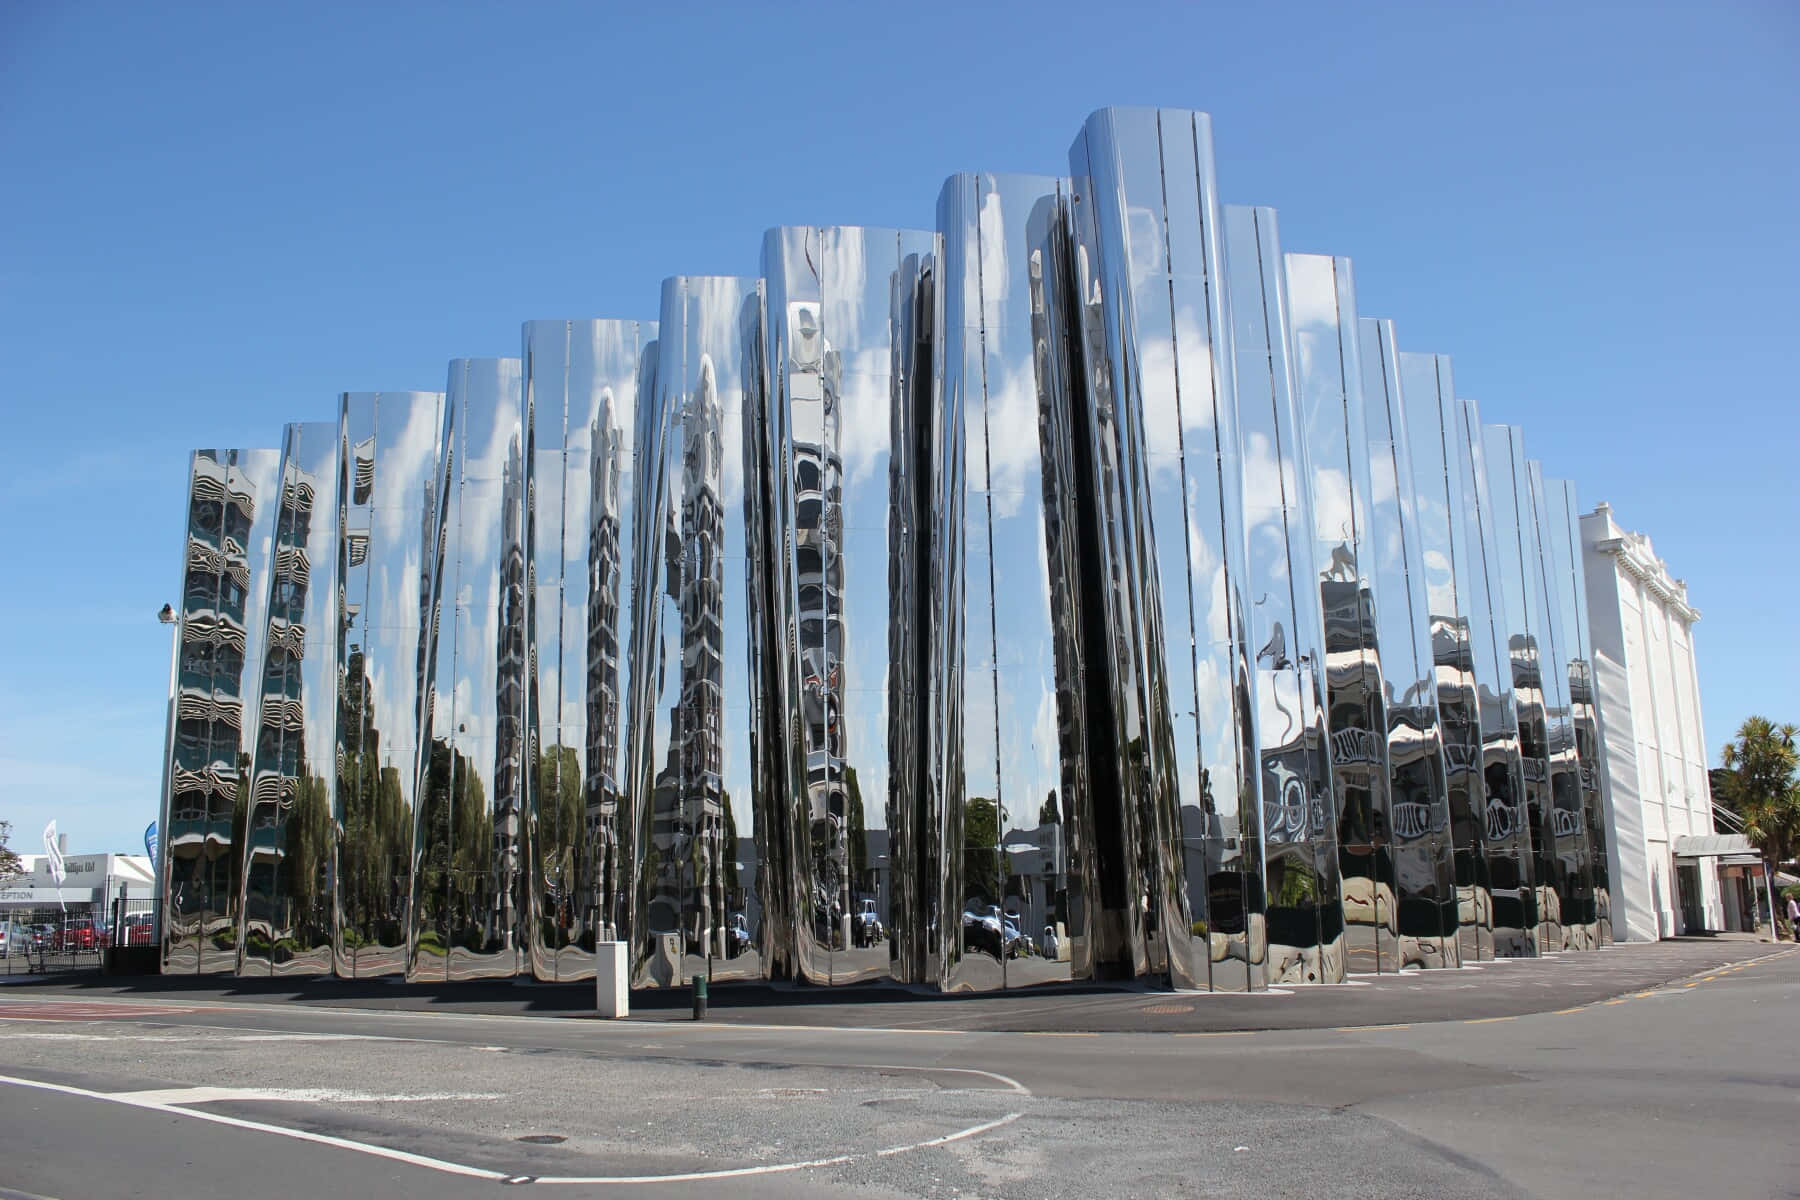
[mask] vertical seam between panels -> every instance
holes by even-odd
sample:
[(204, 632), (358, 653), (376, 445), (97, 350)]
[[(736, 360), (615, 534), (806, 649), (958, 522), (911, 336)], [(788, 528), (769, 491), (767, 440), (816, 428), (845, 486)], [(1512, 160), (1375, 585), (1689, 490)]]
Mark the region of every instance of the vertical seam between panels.
[(987, 561), (987, 612), (990, 638), (988, 672), (993, 704), (991, 712), (994, 740), (995, 871), (998, 877), (994, 882), (1001, 915), (999, 949), (1002, 989), (1006, 987), (1006, 941), (1004, 931), (1005, 903), (1005, 863), (1001, 847), (1004, 842), (1005, 815), (1000, 746), (999, 667), (993, 544), (992, 447), (988, 420), (989, 400), (987, 339), (987, 315), (984, 266), (985, 239), (981, 219), (982, 176), (977, 176), (974, 184), (975, 200), (975, 269), (978, 311), (978, 349), (981, 372), (981, 401), (983, 444), (983, 483)]

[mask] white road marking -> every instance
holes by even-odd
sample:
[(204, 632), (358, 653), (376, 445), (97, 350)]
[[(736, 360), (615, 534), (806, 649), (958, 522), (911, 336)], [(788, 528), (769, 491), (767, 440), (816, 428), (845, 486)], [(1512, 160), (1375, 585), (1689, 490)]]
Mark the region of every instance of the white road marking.
[[(169, 1092), (110, 1093), (1, 1074), (0, 1083), (118, 1104), (337, 1148), (460, 1176), (516, 1184), (590, 1185), (675, 1183), (783, 1173), (892, 1156), (972, 1138), (1014, 1122), (1023, 1115), (1018, 1112), (931, 1139), (877, 1150), (795, 1162), (704, 1172), (638, 1176), (542, 1177), (508, 1174), (364, 1142), (233, 1117), (152, 1098)], [(959, 1071), (998, 1078), (1028, 1095), (1020, 1085), (994, 1073), (964, 1069), (903, 1067), (882, 1069)], [(173, 1089), (175, 1094), (229, 1090), (224, 1089)]]
[(268, 1101), (311, 1103), (371, 1103), (494, 1100), (506, 1098), (504, 1093), (459, 1092), (383, 1094), (324, 1088), (240, 1088), (196, 1086), (192, 1087), (109, 1093), (109, 1097), (127, 1102), (157, 1106), (177, 1106), (223, 1102)]

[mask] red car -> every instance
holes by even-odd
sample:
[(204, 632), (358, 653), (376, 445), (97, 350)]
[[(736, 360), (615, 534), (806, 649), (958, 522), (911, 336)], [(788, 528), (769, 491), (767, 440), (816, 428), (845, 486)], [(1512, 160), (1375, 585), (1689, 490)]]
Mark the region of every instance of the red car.
[(90, 919), (78, 918), (69, 921), (57, 930), (52, 948), (63, 951), (82, 951), (95, 949), (99, 941), (94, 924)]

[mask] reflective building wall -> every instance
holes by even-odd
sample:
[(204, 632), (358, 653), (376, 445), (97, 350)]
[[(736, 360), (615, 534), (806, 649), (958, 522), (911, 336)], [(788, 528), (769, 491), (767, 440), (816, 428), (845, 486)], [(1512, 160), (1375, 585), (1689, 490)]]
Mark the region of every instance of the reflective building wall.
[(190, 459), (172, 704), (162, 821), (163, 972), (204, 973), (233, 970), (239, 930), (244, 840), (250, 804), (251, 760), (257, 738), (263, 650), (268, 631), (269, 569), (278, 514), (279, 455), (273, 450), (197, 450)]
[(1234, 992), (1602, 944), (1611, 937), (1602, 743), (1570, 486), (1524, 460), (1519, 436), (1456, 398), (1447, 357), (1398, 353), (1392, 323), (1360, 320), (1348, 259), (1282, 252), (1273, 209), (1224, 207), (1205, 113), (1118, 107), (1087, 119), (1060, 175), (957, 174), (942, 185), (932, 231), (787, 225), (764, 234), (759, 277), (680, 275), (663, 282), (657, 321), (548, 319), (523, 325), (520, 358), (455, 358), (444, 392), (343, 393), (334, 420), (289, 426), (277, 451), (199, 450), (190, 463), (162, 804), (164, 969), (345, 977), (590, 979), (599, 943), (624, 943), (638, 987), (684, 987), (700, 979), (836, 985), (885, 980), (959, 992), (1105, 980)]
[(638, 871), (633, 922), (633, 971), (640, 985), (683, 984), (698, 974), (716, 979), (763, 978), (774, 956), (767, 940), (783, 925), (766, 847), (785, 825), (759, 759), (759, 664), (772, 652), (760, 593), (767, 564), (762, 493), (762, 293), (759, 279), (682, 276), (664, 281), (654, 393), (643, 410), (638, 460), (642, 473), (632, 619), (636, 635), (631, 675), (646, 685), (631, 719), (642, 731), (628, 775), (637, 810), (632, 858)]
[(421, 765), (413, 844), (409, 979), (438, 980), (517, 974), (525, 965), (528, 907), (524, 799), (525, 582), (521, 554), (523, 499), (520, 359), (454, 359), (449, 369), (428, 563), (432, 618), (426, 629), (426, 695), (420, 735)]
[(286, 426), (276, 491), (270, 498), (277, 510), (269, 573), (260, 588), (267, 588), (266, 630), (257, 690), (259, 701), (252, 754), (250, 803), (243, 847), (242, 933), (236, 940), (238, 974), (331, 974), (335, 926), (332, 866), (335, 849), (334, 789), (339, 678), (337, 587), (339, 429), (334, 423), (318, 422)]
[(547, 982), (592, 977), (595, 941), (622, 938), (628, 925), (637, 834), (622, 752), (627, 720), (621, 700), (630, 572), (625, 565), (626, 539), (634, 539), (640, 490), (634, 476), (637, 430), (650, 394), (644, 374), (653, 368), (654, 323), (610, 320), (531, 321), (523, 327), (522, 520), (517, 547), (505, 550), (505, 561), (522, 579), (525, 631), (519, 657), (504, 669), (519, 676), (524, 698), (524, 852), (529, 882), (527, 951), (532, 975)]
[[(1416, 931), (1403, 945), (1399, 931), (1403, 885), (1409, 921), (1419, 908), (1418, 880), (1438, 880), (1429, 833), (1449, 795), (1438, 703), (1421, 512), (1409, 427), (1402, 397), (1394, 323), (1364, 318), (1357, 322), (1369, 461), (1367, 554), (1358, 557), (1370, 570), (1379, 642), (1379, 686), (1385, 712), (1388, 813), (1372, 806), (1364, 843), (1360, 809), (1348, 806), (1340, 816), (1340, 852), (1345, 882), (1344, 903), (1352, 938), (1352, 963), (1364, 966), (1371, 933), (1377, 973), (1420, 961)], [(1460, 930), (1478, 931), (1486, 926), (1487, 893), (1478, 862), (1471, 862), (1469, 882), (1462, 880), (1463, 859), (1456, 859)], [(1327, 605), (1328, 653), (1332, 634), (1331, 605)], [(1428, 443), (1420, 452), (1435, 458), (1439, 448)]]
[(1314, 551), (1313, 473), (1296, 404), (1294, 343), (1290, 327), (1285, 268), (1273, 209), (1229, 206), (1225, 211), (1227, 281), (1232, 308), (1248, 574), (1250, 643), (1255, 650), (1258, 753), (1261, 772), (1269, 983), (1338, 982), (1345, 976), (1334, 783), (1325, 700), (1325, 636)]
[(1207, 116), (1174, 110), (1106, 109), (1091, 117), (1071, 149), (1069, 379), (1080, 381), (1071, 406), (1081, 529), (1078, 558), (1083, 617), (1092, 824), (1088, 831), (1096, 885), (1089, 897), (1095, 975), (1108, 977), (1166, 973), (1175, 986), (1243, 990), (1265, 986), (1268, 957), (1258, 747), (1244, 584), (1247, 558), (1230, 318), (1224, 276), (1223, 227)]

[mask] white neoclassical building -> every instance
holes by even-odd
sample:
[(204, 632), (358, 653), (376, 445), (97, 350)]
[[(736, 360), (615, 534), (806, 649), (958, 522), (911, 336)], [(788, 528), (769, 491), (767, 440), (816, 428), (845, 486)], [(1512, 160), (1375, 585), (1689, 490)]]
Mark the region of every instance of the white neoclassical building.
[(1615, 934), (1622, 940), (1653, 940), (1694, 930), (1739, 927), (1743, 915), (1722, 896), (1719, 877), (1722, 851), (1742, 846), (1743, 838), (1716, 836), (1692, 633), (1701, 613), (1688, 602), (1685, 581), (1671, 577), (1647, 536), (1619, 527), (1608, 504), (1581, 518), (1585, 579), (1601, 725), (1601, 764), (1609, 783), (1608, 828)]

